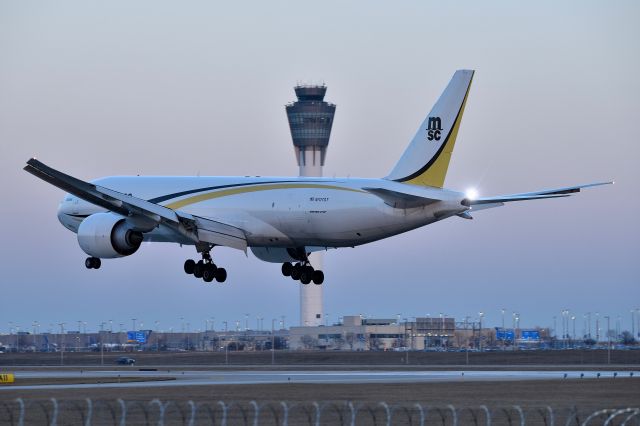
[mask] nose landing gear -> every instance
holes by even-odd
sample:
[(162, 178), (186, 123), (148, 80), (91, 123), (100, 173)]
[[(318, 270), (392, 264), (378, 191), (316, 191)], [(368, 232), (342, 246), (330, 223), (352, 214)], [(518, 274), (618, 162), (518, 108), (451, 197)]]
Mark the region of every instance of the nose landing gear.
[(203, 259), (196, 262), (195, 260), (191, 259), (186, 260), (184, 264), (184, 269), (185, 273), (190, 274), (208, 283), (213, 281), (214, 279), (221, 283), (226, 281), (227, 273), (225, 269), (217, 267), (210, 256), (210, 249), (202, 252)]
[(88, 257), (85, 261), (85, 265), (87, 269), (99, 269), (101, 266), (101, 260), (100, 258), (92, 257)]
[(321, 285), (324, 280), (324, 273), (320, 270), (315, 270), (310, 264), (308, 260), (301, 262), (297, 262), (295, 265), (289, 262), (283, 263), (281, 271), (284, 276), (290, 276), (294, 280), (299, 280), (302, 284), (306, 285), (313, 281), (314, 284)]

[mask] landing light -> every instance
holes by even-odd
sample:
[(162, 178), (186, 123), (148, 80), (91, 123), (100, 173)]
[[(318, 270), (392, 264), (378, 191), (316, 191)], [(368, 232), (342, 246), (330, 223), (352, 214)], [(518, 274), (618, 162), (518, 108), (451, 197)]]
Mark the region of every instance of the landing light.
[(470, 200), (474, 200), (478, 198), (478, 191), (474, 188), (470, 188), (465, 191), (465, 197)]

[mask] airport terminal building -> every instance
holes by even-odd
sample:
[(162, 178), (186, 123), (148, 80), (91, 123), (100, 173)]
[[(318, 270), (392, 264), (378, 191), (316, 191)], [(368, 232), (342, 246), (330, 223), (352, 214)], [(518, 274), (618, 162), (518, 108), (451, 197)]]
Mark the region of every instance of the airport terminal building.
[(455, 318), (433, 318), (427, 317), (401, 322), (396, 319), (365, 319), (360, 316), (345, 316), (342, 323), (329, 326), (303, 327), (291, 327), (289, 337), (289, 348), (295, 350), (315, 349), (336, 350), (390, 350), (394, 349), (413, 350), (423, 350), (429, 347), (436, 347), (447, 346), (455, 335)]

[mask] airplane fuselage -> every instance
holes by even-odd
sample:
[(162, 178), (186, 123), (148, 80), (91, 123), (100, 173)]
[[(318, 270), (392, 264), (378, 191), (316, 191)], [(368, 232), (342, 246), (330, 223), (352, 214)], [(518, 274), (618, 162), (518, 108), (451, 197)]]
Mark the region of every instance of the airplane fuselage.
[[(173, 209), (236, 226), (246, 232), (247, 244), (252, 247), (299, 247), (312, 246), (329, 248), (355, 246), (381, 239), (429, 224), (466, 210), (461, 201), (466, 197), (460, 192), (404, 184), (383, 179), (254, 177), (154, 177), (124, 176), (96, 179), (93, 183)], [(67, 193), (61, 204), (57, 215), (65, 227), (76, 232), (81, 221), (87, 216), (105, 210)], [(385, 201), (363, 188), (376, 188), (443, 200), (425, 206), (398, 209), (388, 205)], [(161, 226), (143, 236), (146, 241), (176, 241), (174, 234)], [(194, 243), (186, 239), (180, 243), (189, 244)]]

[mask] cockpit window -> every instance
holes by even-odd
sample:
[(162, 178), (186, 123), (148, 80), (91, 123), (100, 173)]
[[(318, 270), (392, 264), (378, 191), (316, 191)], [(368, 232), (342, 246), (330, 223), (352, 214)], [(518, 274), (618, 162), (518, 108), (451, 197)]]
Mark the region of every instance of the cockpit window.
[(66, 199), (65, 197), (65, 201), (69, 202), (73, 200), (72, 199), (71, 197), (67, 197)]

